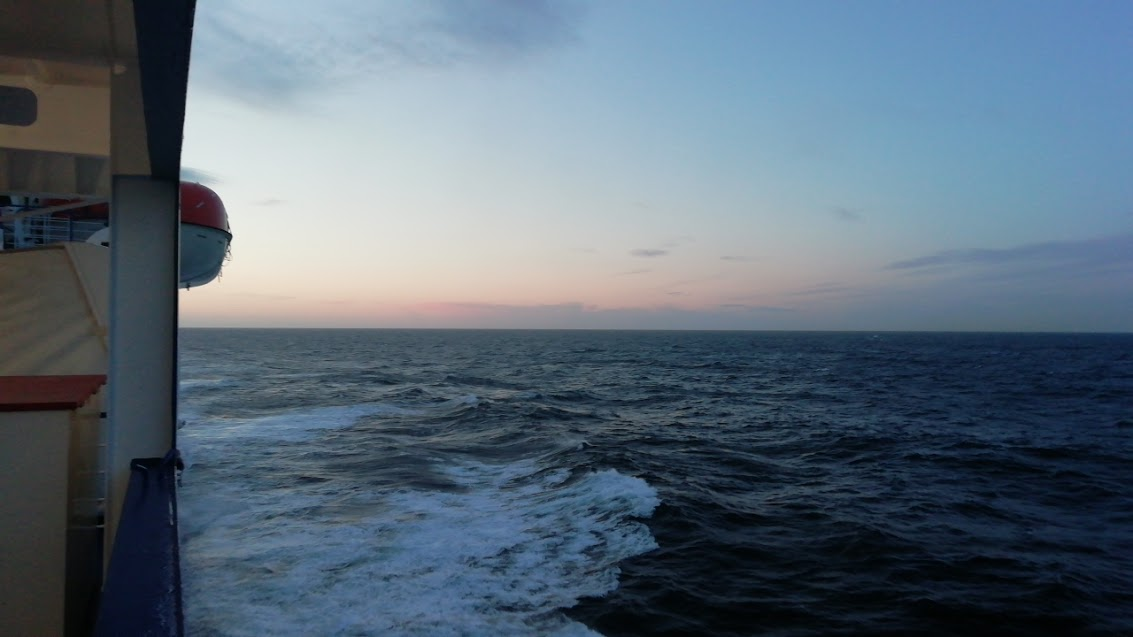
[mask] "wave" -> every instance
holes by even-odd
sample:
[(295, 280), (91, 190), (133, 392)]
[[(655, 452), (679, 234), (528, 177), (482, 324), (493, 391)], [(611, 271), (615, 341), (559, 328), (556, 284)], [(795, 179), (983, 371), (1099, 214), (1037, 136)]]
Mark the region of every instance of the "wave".
[(182, 511), (188, 623), (197, 635), (326, 634), (419, 635), (595, 635), (560, 612), (582, 598), (605, 595), (617, 587), (620, 561), (658, 547), (641, 518), (650, 516), (659, 503), (656, 491), (641, 479), (605, 470), (573, 475), (569, 469), (547, 467), (532, 459), (503, 464), (455, 463), (439, 468), (459, 489), (442, 491), (411, 489), (360, 490), (357, 484), (340, 481), (303, 481), (303, 488), (265, 489), (251, 473), (243, 490), (232, 484), (218, 490), (205, 475), (199, 488), (190, 472), (185, 481)]
[(179, 390), (182, 395), (197, 393), (202, 393), (226, 390), (239, 386), (239, 382), (231, 378), (217, 378), (208, 377), (204, 378), (184, 378), (179, 381)]

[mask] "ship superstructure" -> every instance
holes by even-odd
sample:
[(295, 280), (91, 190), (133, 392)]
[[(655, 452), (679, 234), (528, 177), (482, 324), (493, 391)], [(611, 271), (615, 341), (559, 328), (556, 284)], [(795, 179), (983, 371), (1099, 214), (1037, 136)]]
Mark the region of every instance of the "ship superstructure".
[(176, 516), (177, 289), (184, 281), (180, 256), (184, 194), (179, 177), (194, 0), (0, 0), (0, 231), (0, 434), (0, 499), (6, 512), (0, 523), (0, 635), (182, 634)]

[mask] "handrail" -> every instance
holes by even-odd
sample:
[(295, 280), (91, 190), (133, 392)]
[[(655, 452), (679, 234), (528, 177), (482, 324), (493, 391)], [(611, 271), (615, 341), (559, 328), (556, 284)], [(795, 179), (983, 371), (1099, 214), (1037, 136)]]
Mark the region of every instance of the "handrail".
[(176, 489), (177, 470), (182, 466), (179, 454), (175, 448), (163, 458), (134, 459), (102, 596), (94, 637), (109, 637), (142, 635), (182, 637), (184, 630), (178, 535)]

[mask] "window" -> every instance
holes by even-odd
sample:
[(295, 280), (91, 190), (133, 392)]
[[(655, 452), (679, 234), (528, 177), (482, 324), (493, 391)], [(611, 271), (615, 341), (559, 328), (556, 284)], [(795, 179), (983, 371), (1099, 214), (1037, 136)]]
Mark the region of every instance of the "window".
[(36, 122), (38, 101), (35, 93), (28, 89), (19, 87), (0, 85), (0, 124), (16, 126), (29, 126)]

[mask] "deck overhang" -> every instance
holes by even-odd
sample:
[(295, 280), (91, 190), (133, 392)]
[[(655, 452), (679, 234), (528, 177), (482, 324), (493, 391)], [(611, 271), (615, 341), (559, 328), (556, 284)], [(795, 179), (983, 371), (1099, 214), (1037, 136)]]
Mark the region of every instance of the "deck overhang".
[(195, 0), (0, 0), (0, 87), (7, 87), (7, 98), (0, 97), (0, 193), (109, 198), (113, 175), (145, 176), (163, 180), (178, 178)]

